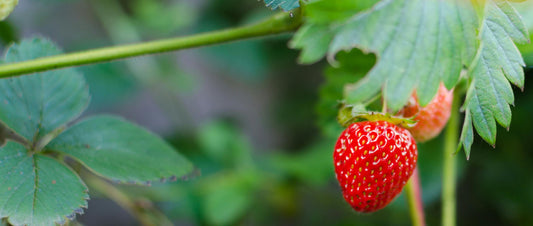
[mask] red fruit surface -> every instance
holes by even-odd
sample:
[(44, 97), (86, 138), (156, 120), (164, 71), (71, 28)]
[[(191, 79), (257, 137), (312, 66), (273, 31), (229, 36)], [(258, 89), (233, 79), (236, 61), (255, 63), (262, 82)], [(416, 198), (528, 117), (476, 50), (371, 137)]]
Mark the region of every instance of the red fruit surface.
[(389, 122), (383, 121), (368, 121), (364, 122), (358, 122), (351, 125), (343, 131), (336, 144), (333, 156), (336, 176), (342, 189), (345, 200), (351, 205), (353, 209), (359, 212), (373, 212), (383, 208), (389, 203), (399, 194), (413, 172), (416, 166), (417, 158), (417, 147), (415, 141), (408, 131)]
[(425, 142), (439, 135), (447, 123), (451, 113), (451, 107), (453, 99), (453, 91), (449, 91), (441, 84), (437, 94), (431, 102), (426, 106), (422, 108), (419, 104), (416, 92), (412, 95), (408, 103), (398, 114), (404, 117), (411, 117), (415, 116), (415, 120), (418, 123), (413, 127), (408, 129), (417, 142)]

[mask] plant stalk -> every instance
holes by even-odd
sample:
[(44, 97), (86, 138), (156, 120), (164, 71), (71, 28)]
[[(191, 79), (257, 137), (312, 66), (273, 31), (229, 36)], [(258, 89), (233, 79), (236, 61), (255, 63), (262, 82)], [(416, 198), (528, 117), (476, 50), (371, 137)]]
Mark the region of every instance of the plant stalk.
[(141, 225), (148, 226), (162, 225), (163, 226), (172, 225), (172, 222), (162, 213), (154, 207), (152, 203), (148, 200), (138, 199), (140, 198), (134, 199), (132, 198), (108, 182), (90, 173), (83, 173), (83, 178), (85, 182), (89, 185), (89, 187), (106, 196), (115, 202), (127, 211), (139, 221)]
[(9, 64), (0, 65), (0, 78), (6, 78), (26, 74), (51, 70), (75, 66), (85, 65), (151, 54), (167, 52), (198, 47), (224, 43), (239, 40), (267, 36), (296, 30), (301, 24), (301, 14), (298, 9), (294, 12), (287, 12), (279, 13), (261, 22), (246, 26), (182, 37), (173, 38), (141, 43), (109, 47), (79, 52), (39, 58), (32, 60)]
[(445, 138), (443, 162), (442, 209), (442, 226), (454, 226), (456, 223), (456, 164), (455, 155), (458, 143), (459, 120), (460, 94), (459, 90), (454, 90), (454, 97), (452, 105), (451, 114), (445, 133)]
[[(129, 73), (148, 89), (155, 99), (157, 103), (164, 111), (169, 119), (184, 126), (192, 130), (191, 117), (189, 113), (182, 103), (180, 98), (175, 98), (179, 94), (176, 88), (171, 89), (166, 86), (161, 86), (161, 81), (166, 74), (161, 68), (158, 61), (152, 56), (148, 56), (141, 59), (131, 60), (126, 60), (125, 63), (129, 69)], [(114, 44), (130, 42), (142, 42), (142, 35), (137, 29), (134, 22), (126, 13), (118, 1), (100, 0), (89, 1), (98, 19)], [(179, 65), (174, 65), (173, 73), (179, 74)]]
[(54, 139), (58, 136), (67, 128), (66, 125), (64, 125), (57, 128), (45, 135), (35, 142), (34, 141), (33, 146), (31, 150), (35, 152), (41, 152), (44, 147)]
[(412, 225), (417, 226), (425, 226), (425, 219), (424, 215), (423, 204), (421, 196), (421, 188), (418, 170), (418, 168), (416, 168), (413, 174), (406, 185), (405, 190), (406, 188), (406, 195), (408, 200), (411, 217), (412, 221)]

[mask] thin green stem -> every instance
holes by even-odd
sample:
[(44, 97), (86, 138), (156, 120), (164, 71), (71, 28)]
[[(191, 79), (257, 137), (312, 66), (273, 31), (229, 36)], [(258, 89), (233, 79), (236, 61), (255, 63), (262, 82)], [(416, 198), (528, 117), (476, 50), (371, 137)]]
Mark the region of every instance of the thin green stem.
[(443, 166), (442, 211), (442, 226), (454, 226), (456, 223), (456, 165), (455, 154), (458, 142), (459, 120), (460, 94), (459, 90), (454, 90), (454, 97), (452, 105), (451, 114), (445, 133), (445, 139), (443, 161)]
[(44, 147), (49, 143), (63, 132), (66, 128), (66, 126), (64, 125), (57, 128), (40, 138), (39, 140), (35, 141), (31, 150), (35, 152), (41, 152)]
[[(128, 43), (138, 43), (142, 41), (142, 38), (136, 27), (125, 12), (118, 1), (100, 0), (92, 0), (94, 1), (89, 1), (94, 11), (97, 18), (99, 19), (102, 26), (109, 36), (113, 44)], [(156, 61), (153, 57), (146, 57), (136, 60), (125, 61), (125, 63), (130, 70), (130, 73), (137, 79), (144, 84), (152, 85), (156, 79), (154, 79), (162, 73)]]
[[(153, 94), (157, 103), (165, 112), (167, 117), (176, 123), (179, 123), (188, 128), (192, 129), (191, 121), (191, 117), (189, 113), (182, 103), (180, 98), (175, 98), (179, 95), (179, 91), (173, 86), (162, 86), (161, 83), (165, 73), (162, 69), (158, 61), (152, 56), (148, 56), (141, 59), (131, 60), (126, 60), (125, 63), (131, 74)], [(137, 29), (134, 22), (126, 13), (118, 1), (100, 0), (89, 1), (92, 6), (104, 29), (107, 33), (114, 44), (142, 42), (142, 35)], [(174, 65), (173, 73), (179, 74), (179, 65)]]
[(106, 196), (115, 202), (127, 211), (133, 216), (137, 218), (141, 225), (149, 226), (158, 225), (172, 225), (171, 221), (162, 213), (156, 209), (154, 205), (148, 200), (140, 198), (133, 199), (125, 193), (119, 189), (108, 182), (90, 173), (83, 173), (82, 175), (84, 180), (89, 186), (89, 187), (97, 192), (102, 194)]
[(425, 226), (425, 219), (424, 215), (423, 204), (421, 196), (421, 192), (420, 181), (418, 173), (418, 169), (416, 169), (405, 187), (406, 191), (406, 194), (408, 202), (412, 221), (412, 225), (417, 226)]
[(284, 13), (277, 14), (261, 22), (246, 26), (183, 37), (153, 41), (149, 42), (109, 47), (73, 53), (40, 58), (33, 60), (10, 64), (0, 65), (0, 78), (4, 78), (68, 67), (98, 63), (144, 55), (167, 52), (204, 46), (229, 42), (239, 40), (283, 33), (296, 30), (301, 24), (301, 15), (297, 9), (296, 12)]
[(31, 142), (29, 141), (24, 137), (20, 135), (6, 125), (4, 123), (0, 122), (0, 147), (4, 145), (7, 141), (8, 140), (14, 141), (20, 144), (21, 144), (28, 149), (31, 150), (32, 146)]

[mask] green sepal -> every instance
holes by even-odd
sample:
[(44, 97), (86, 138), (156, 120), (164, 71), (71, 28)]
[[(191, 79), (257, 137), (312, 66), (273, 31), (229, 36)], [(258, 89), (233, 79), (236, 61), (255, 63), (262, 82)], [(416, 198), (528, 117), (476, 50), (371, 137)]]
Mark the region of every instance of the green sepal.
[(366, 111), (365, 106), (361, 104), (353, 105), (349, 105), (343, 104), (340, 109), (337, 119), (343, 127), (347, 127), (352, 124), (357, 122), (366, 121), (386, 121), (404, 128), (411, 128), (415, 126), (417, 122), (414, 119), (414, 117), (407, 118), (393, 115), (386, 113)]

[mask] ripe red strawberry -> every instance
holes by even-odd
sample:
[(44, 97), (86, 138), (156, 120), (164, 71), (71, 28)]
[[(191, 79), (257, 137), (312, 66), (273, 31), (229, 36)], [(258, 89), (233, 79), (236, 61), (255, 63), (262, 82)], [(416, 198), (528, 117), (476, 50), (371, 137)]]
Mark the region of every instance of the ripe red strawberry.
[(336, 144), (333, 156), (336, 175), (343, 192), (344, 198), (356, 211), (363, 212), (374, 212), (384, 207), (398, 195), (412, 174), (416, 166), (417, 158), (417, 147), (413, 138), (407, 130), (385, 121), (366, 121), (352, 124), (347, 129), (343, 131)]
[(431, 102), (425, 107), (420, 107), (415, 90), (408, 103), (398, 114), (404, 117), (411, 117), (415, 116), (414, 120), (418, 122), (414, 127), (408, 128), (416, 141), (421, 142), (427, 141), (439, 135), (442, 130), (446, 125), (451, 113), (451, 106), (453, 99), (453, 91), (449, 91), (441, 84), (437, 94)]

